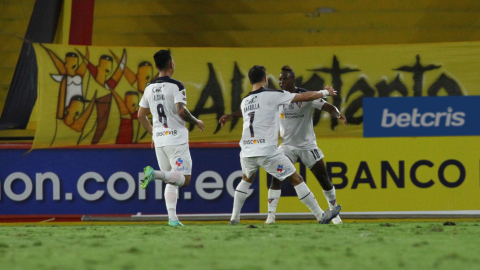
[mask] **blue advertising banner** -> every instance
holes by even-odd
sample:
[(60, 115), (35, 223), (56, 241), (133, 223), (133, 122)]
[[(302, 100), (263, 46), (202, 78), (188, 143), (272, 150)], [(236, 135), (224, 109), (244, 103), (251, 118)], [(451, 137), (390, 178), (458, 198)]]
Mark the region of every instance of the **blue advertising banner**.
[[(143, 167), (149, 165), (159, 170), (154, 150), (145, 148), (134, 149), (57, 149), (35, 150), (25, 155), (26, 149), (0, 149), (0, 215), (26, 215), (67, 214), (71, 215), (90, 214), (156, 214), (166, 214), (163, 190), (165, 185), (161, 180), (151, 184), (144, 191), (140, 186), (140, 181), (143, 177)], [(242, 175), (239, 158), (240, 148), (190, 148), (193, 164), (192, 180), (189, 186), (180, 188), (177, 213), (182, 214), (221, 213), (232, 213), (234, 190)], [(259, 180), (252, 184), (248, 198), (242, 210), (243, 213), (259, 213)]]
[(480, 120), (477, 107), (480, 102), (480, 96), (449, 96), (447, 97), (405, 97), (393, 98), (389, 97), (363, 98), (363, 107), (364, 137), (405, 137), (428, 136), (457, 136), (480, 135)]

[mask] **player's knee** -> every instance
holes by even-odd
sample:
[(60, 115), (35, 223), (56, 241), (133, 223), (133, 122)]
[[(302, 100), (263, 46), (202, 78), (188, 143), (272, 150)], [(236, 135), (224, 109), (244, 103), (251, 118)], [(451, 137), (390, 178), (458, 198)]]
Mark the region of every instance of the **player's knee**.
[(290, 182), (292, 185), (296, 186), (302, 183), (303, 181), (304, 183), (302, 176), (300, 176), (296, 171), (294, 174), (286, 178), (286, 180)]

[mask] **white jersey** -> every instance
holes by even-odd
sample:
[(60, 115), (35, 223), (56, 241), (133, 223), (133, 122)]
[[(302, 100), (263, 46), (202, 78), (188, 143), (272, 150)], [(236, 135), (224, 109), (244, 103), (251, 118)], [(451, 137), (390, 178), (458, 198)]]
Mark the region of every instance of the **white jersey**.
[(243, 157), (269, 156), (274, 154), (277, 149), (278, 142), (279, 120), (279, 105), (289, 105), (296, 94), (281, 90), (275, 90), (267, 89), (263, 87), (251, 92), (242, 100), (241, 107), (243, 118), (243, 127), (242, 138), (240, 142)]
[[(316, 100), (307, 102), (298, 102), (280, 106), (280, 130), (281, 144), (289, 146), (291, 148), (301, 150), (310, 150), (317, 147), (315, 134), (313, 130), (312, 117), (313, 109), (321, 109), (326, 102), (326, 101), (320, 98)], [(297, 88), (297, 93), (302, 93), (308, 91), (301, 88)]]
[(167, 76), (155, 78), (146, 88), (144, 94), (139, 104), (142, 107), (149, 108), (152, 114), (153, 124), (153, 133), (152, 138), (156, 147), (171, 145), (176, 145), (188, 143), (188, 130), (185, 125), (185, 122), (179, 115), (176, 108), (176, 103), (182, 103), (186, 104), (186, 91), (183, 83)]

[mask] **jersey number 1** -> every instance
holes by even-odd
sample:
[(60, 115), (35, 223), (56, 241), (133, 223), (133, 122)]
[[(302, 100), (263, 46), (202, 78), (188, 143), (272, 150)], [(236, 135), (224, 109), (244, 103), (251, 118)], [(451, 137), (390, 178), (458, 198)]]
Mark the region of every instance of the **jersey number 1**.
[(159, 104), (157, 105), (157, 109), (159, 120), (159, 122), (163, 124), (164, 128), (168, 128), (167, 121), (167, 116), (166, 116), (164, 111), (163, 104)]
[(250, 116), (249, 127), (251, 135), (251, 137), (254, 137), (253, 123), (255, 114), (255, 112), (252, 112), (248, 113), (249, 118)]

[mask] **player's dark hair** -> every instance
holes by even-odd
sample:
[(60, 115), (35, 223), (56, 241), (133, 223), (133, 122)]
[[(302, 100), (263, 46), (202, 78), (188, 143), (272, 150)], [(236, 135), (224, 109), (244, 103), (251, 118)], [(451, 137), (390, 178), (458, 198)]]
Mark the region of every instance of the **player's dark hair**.
[(168, 65), (172, 60), (171, 52), (168, 50), (161, 50), (154, 54), (154, 59), (155, 63), (159, 70), (166, 70), (168, 66)]
[(289, 72), (293, 78), (295, 78), (295, 74), (292, 67), (293, 66), (287, 65), (284, 66), (280, 69), (283, 71)]
[(248, 75), (251, 85), (256, 83), (264, 81), (263, 80), (266, 76), (266, 69), (264, 66), (256, 65), (249, 70)]

